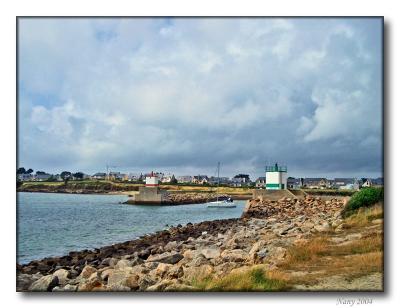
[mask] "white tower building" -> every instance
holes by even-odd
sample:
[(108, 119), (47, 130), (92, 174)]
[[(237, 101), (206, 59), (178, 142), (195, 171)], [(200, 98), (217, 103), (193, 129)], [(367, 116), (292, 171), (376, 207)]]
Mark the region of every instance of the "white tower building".
[(280, 166), (279, 167), (277, 163), (275, 165), (271, 166), (266, 166), (266, 189), (268, 190), (272, 190), (287, 189), (287, 167), (285, 166)]
[(157, 175), (152, 172), (151, 173), (151, 174), (147, 176), (146, 177), (146, 187), (155, 187), (159, 186), (159, 177)]

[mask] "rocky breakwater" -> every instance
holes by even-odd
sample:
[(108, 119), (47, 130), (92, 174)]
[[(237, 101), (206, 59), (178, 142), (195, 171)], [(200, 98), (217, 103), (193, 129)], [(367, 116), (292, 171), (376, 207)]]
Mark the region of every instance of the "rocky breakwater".
[[(193, 204), (204, 203), (214, 201), (218, 200), (217, 199), (217, 194), (213, 193), (169, 193), (167, 197), (166, 203), (173, 205), (184, 204)], [(226, 198), (229, 196), (225, 195), (218, 195), (218, 198)]]
[(286, 198), (275, 202), (256, 200), (249, 200), (241, 219), (219, 220), (173, 227), (136, 240), (88, 251), (72, 252), (67, 256), (34, 261), (26, 265), (17, 267), (17, 290), (22, 291), (198, 291), (195, 281), (206, 278), (219, 277), (260, 264), (267, 265), (272, 271), (285, 259), (288, 248), (306, 239), (315, 232), (325, 232), (341, 228), (341, 211), (345, 203), (335, 199), (325, 201), (310, 197), (303, 200)]
[[(150, 201), (144, 201), (139, 198), (132, 198), (126, 201), (125, 204), (142, 204), (165, 205), (173, 205), (194, 204), (205, 203), (217, 200), (217, 194), (213, 193), (173, 193), (165, 192), (162, 198), (162, 200), (154, 202)], [(227, 198), (227, 195), (218, 195), (219, 198)]]

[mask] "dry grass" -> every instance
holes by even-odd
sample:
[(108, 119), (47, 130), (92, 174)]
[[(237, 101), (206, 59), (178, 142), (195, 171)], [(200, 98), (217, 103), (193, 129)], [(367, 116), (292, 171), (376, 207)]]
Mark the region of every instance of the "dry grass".
[(285, 263), (281, 264), (288, 266), (295, 264), (312, 261), (318, 258), (327, 252), (329, 248), (329, 240), (325, 237), (319, 237), (298, 245), (292, 246), (288, 249), (287, 256)]
[(210, 277), (200, 280), (194, 281), (193, 286), (202, 291), (278, 291), (285, 290), (288, 286), (286, 281), (287, 277), (285, 274), (277, 271), (268, 272), (264, 266), (256, 266), (242, 271), (235, 271), (223, 277)]
[(367, 208), (360, 208), (357, 213), (345, 219), (346, 224), (347, 224), (352, 227), (361, 228), (366, 226), (369, 225), (372, 220), (380, 218), (383, 218), (383, 207), (382, 203), (379, 203), (375, 205), (375, 206)]
[(293, 246), (288, 249), (287, 256), (284, 262), (279, 265), (279, 269), (286, 271), (288, 273), (298, 272), (300, 275), (292, 275), (287, 282), (289, 284), (316, 283), (323, 276), (344, 275), (349, 278), (356, 278), (376, 272), (382, 272), (383, 268), (383, 240), (382, 235), (379, 230), (371, 231), (364, 227), (371, 226), (371, 220), (383, 217), (383, 211), (381, 203), (376, 206), (358, 211), (358, 213), (348, 217), (345, 221), (350, 227), (338, 236), (344, 237), (354, 233), (361, 233), (362, 237), (358, 239), (350, 240), (341, 244), (336, 244), (330, 240), (332, 235), (328, 234), (314, 238), (302, 244)]

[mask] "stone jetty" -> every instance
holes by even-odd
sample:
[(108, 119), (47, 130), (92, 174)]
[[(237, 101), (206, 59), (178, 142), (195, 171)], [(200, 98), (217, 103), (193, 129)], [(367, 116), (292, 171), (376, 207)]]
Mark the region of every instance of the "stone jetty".
[[(138, 204), (161, 205), (173, 205), (194, 204), (205, 203), (217, 200), (217, 193), (190, 193), (186, 192), (182, 193), (170, 193), (166, 191), (156, 190), (159, 188), (154, 188), (150, 189), (146, 188), (145, 193), (135, 195), (126, 201), (125, 204)], [(218, 194), (218, 198), (227, 198), (229, 195), (222, 194)]]

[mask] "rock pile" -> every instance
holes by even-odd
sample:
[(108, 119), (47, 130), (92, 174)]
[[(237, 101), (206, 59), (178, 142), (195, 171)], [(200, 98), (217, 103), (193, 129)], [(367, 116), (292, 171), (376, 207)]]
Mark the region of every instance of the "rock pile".
[[(217, 198), (217, 194), (213, 193), (168, 193), (167, 199), (164, 203), (173, 205), (188, 204), (204, 203), (208, 202), (215, 201)], [(218, 197), (221, 198), (226, 198), (229, 196), (225, 195), (219, 195)]]
[(331, 212), (336, 212), (344, 207), (344, 200), (339, 200), (334, 198), (330, 200), (324, 201), (319, 197), (306, 196), (304, 199), (288, 198), (282, 198), (277, 201), (255, 199), (253, 200), (249, 200), (244, 210), (242, 217), (245, 218), (265, 218), (274, 217), (280, 220), (284, 220), (301, 216), (309, 217), (320, 214), (325, 215), (333, 214)]

